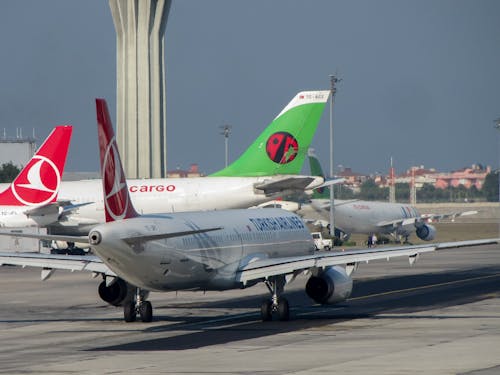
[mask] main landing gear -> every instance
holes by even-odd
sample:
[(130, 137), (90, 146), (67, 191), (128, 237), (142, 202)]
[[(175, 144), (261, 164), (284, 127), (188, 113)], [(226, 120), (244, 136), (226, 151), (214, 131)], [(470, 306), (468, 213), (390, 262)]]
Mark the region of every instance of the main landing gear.
[(138, 313), (143, 323), (144, 322), (151, 322), (153, 317), (152, 306), (151, 302), (145, 300), (149, 292), (143, 290), (139, 288), (136, 288), (136, 292), (134, 300), (125, 302), (123, 306), (124, 310), (124, 318), (125, 322), (135, 322)]
[(273, 317), (273, 314), (277, 315), (280, 321), (287, 321), (290, 319), (289, 304), (286, 298), (279, 296), (283, 293), (285, 282), (284, 276), (277, 276), (272, 278), (265, 281), (265, 283), (271, 294), (271, 298), (263, 300), (261, 306), (261, 315), (262, 321), (271, 321)]

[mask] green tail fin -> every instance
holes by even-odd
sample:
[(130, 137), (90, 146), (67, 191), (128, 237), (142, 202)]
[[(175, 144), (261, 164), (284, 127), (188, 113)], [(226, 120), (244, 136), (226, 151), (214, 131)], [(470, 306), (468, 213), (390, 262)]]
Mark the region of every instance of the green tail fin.
[[(308, 149), (308, 155), (311, 174), (313, 176), (318, 176), (325, 177), (325, 176), (320, 163), (316, 155), (315, 154), (313, 149)], [(330, 198), (330, 192), (328, 187), (319, 188), (314, 190), (312, 196), (313, 199), (319, 199)]]
[(216, 176), (249, 177), (282, 174), (299, 174), (302, 168), (306, 153), (314, 135), (330, 93), (329, 91), (308, 91), (298, 93), (292, 100), (261, 134), (239, 158), (227, 167), (209, 176)]

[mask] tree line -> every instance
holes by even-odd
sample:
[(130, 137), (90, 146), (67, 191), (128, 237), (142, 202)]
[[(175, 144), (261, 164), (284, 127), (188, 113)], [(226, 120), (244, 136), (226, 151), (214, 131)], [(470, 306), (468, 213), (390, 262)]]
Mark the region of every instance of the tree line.
[(12, 182), (19, 173), (20, 169), (15, 165), (11, 162), (7, 162), (9, 163), (3, 163), (0, 167), (0, 183), (8, 183)]
[[(445, 189), (439, 189), (430, 184), (424, 184), (421, 188), (416, 190), (417, 198), (417, 202), (422, 203), (464, 202), (466, 201), (471, 202), (478, 201), (499, 202), (499, 175), (497, 170), (488, 174), (485, 179), (482, 189), (477, 189), (474, 185), (470, 188), (460, 185), (457, 187), (449, 187)], [(369, 179), (361, 184), (359, 194), (346, 187), (341, 185), (335, 185), (335, 197), (339, 199), (356, 199), (376, 201), (389, 201), (389, 187), (379, 187), (373, 179)], [(407, 183), (396, 183), (396, 202), (409, 202), (410, 198), (410, 185)]]

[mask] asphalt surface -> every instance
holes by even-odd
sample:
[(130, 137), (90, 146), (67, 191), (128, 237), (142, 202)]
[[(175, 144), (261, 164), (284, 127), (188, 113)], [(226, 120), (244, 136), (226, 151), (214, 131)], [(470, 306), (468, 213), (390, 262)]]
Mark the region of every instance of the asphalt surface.
[(354, 277), (354, 290), (351, 300), (336, 306), (326, 307), (312, 304), (303, 291), (306, 278), (298, 278), (286, 289), (291, 308), (291, 322), (260, 322), (258, 309), (261, 299), (267, 295), (267, 289), (260, 285), (248, 289), (225, 292), (207, 292), (152, 293), (150, 297), (154, 308), (153, 323), (123, 323), (121, 309), (109, 306), (100, 300), (97, 294), (98, 279), (91, 279), (89, 274), (57, 271), (47, 282), (40, 282), (39, 270), (0, 266), (0, 373), (47, 373), (111, 374), (122, 373), (151, 374), (329, 374), (335, 372), (345, 374), (500, 374), (500, 250), (498, 246), (480, 246), (423, 255), (414, 267), (410, 267), (406, 259), (373, 262), (361, 265)]

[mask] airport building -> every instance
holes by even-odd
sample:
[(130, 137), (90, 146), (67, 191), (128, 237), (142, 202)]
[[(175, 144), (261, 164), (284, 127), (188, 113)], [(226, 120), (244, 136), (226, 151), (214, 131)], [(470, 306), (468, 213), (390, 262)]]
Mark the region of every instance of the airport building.
[(32, 157), (35, 152), (36, 148), (36, 139), (33, 137), (22, 137), (19, 133), (18, 129), (18, 136), (14, 138), (9, 138), (4, 134), (2, 138), (0, 138), (0, 165), (5, 164), (10, 162), (19, 168), (27, 164), (27, 163)]

